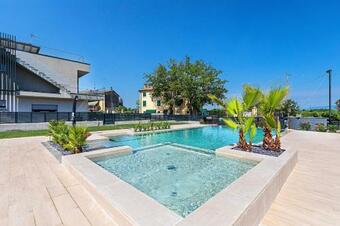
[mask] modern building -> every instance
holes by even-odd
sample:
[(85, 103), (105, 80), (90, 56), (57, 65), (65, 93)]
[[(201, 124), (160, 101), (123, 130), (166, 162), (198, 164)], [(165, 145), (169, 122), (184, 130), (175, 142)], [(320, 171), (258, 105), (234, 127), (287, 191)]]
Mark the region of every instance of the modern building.
[(77, 98), (77, 112), (88, 112), (88, 100), (98, 100), (98, 96), (85, 95), (79, 94), (79, 79), (90, 72), (90, 64), (78, 61), (40, 53), (40, 47), (30, 44), (16, 41), (15, 37), (13, 36), (0, 33), (0, 111), (5, 112), (72, 112), (74, 98)]
[(110, 113), (114, 112), (114, 108), (119, 107), (117, 106), (123, 105), (123, 101), (122, 99), (117, 92), (115, 92), (112, 88), (110, 89), (106, 89), (88, 90), (84, 90), (79, 92), (82, 94), (90, 95), (94, 96), (96, 95), (103, 98), (99, 100), (89, 101), (88, 104), (88, 110), (91, 112), (101, 112)]
[[(162, 98), (156, 98), (152, 96), (153, 91), (153, 87), (145, 84), (143, 88), (139, 90), (139, 113), (150, 113), (163, 114), (167, 114), (168, 112), (168, 106), (163, 103), (161, 99)], [(186, 104), (184, 100), (182, 106), (176, 106), (174, 109), (174, 114), (188, 114), (189, 112)]]

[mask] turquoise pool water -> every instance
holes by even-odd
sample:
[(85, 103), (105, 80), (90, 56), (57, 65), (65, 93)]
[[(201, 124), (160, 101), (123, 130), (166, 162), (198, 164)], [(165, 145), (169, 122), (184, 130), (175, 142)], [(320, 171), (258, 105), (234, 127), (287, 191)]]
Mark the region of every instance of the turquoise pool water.
[[(192, 129), (188, 129), (165, 132), (158, 132), (143, 135), (125, 136), (112, 137), (109, 141), (103, 141), (96, 144), (101, 145), (105, 147), (111, 147), (127, 145), (134, 148), (138, 148), (156, 144), (164, 143), (168, 142), (181, 144), (205, 149), (214, 150), (221, 147), (228, 145), (234, 144), (238, 142), (238, 132), (229, 128), (225, 126), (207, 126), (209, 127), (204, 127)], [(262, 129), (258, 129), (255, 137), (253, 143), (259, 143), (262, 139), (263, 133)]]
[[(190, 149), (176, 145), (158, 145), (160, 146), (151, 147), (138, 150), (132, 153), (115, 155), (94, 159), (92, 160), (107, 170), (138, 189), (173, 211), (184, 217), (192, 212), (213, 196), (245, 173), (257, 164), (257, 162), (246, 160), (216, 156), (214, 152), (206, 153), (194, 149)], [(190, 131), (194, 133), (208, 133), (207, 129)], [(227, 132), (223, 130), (222, 134)]]

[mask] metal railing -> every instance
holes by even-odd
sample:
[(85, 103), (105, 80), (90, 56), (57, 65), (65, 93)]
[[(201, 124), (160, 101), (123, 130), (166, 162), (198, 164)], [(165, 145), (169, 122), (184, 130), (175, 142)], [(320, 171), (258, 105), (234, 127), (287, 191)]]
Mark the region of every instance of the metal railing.
[[(76, 115), (76, 121), (103, 121), (103, 124), (113, 124), (117, 121), (139, 121), (143, 120), (160, 121), (166, 120), (185, 121), (196, 121), (202, 119), (202, 116), (178, 115), (153, 115), (149, 113), (145, 113), (141, 114), (137, 113), (113, 113), (89, 112), (77, 112)], [(23, 123), (35, 123), (48, 122), (52, 120), (72, 121), (72, 112), (0, 112), (0, 124)]]

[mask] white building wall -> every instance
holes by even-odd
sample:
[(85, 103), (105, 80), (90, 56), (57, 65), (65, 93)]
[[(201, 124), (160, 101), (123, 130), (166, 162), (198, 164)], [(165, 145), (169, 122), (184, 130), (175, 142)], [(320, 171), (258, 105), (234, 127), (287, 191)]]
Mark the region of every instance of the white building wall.
[(21, 51), (17, 51), (17, 57), (34, 67), (43, 72), (55, 81), (63, 85), (67, 89), (73, 93), (77, 93), (78, 87), (78, 72), (80, 71), (86, 73), (90, 72), (90, 65), (78, 62), (70, 61), (58, 58), (48, 56), (40, 54), (34, 54)]
[[(73, 100), (71, 99), (61, 99), (41, 98), (21, 97), (19, 98), (18, 99), (18, 111), (21, 112), (31, 112), (32, 110), (32, 104), (43, 104), (54, 105), (58, 105), (58, 112), (72, 112), (73, 104)], [(85, 100), (78, 100), (77, 103), (77, 112), (87, 112), (88, 110), (88, 102)]]

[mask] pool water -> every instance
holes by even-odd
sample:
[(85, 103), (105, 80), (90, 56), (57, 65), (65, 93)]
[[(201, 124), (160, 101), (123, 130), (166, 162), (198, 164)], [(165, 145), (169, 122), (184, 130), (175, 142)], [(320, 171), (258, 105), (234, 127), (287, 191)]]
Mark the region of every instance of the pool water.
[[(206, 126), (208, 127), (203, 127), (191, 129), (187, 129), (164, 132), (156, 132), (147, 134), (139, 135), (130, 135), (113, 137), (108, 141), (103, 141), (96, 144), (106, 147), (111, 147), (127, 145), (133, 148), (139, 148), (151, 145), (163, 143), (167, 142), (181, 144), (205, 149), (214, 150), (221, 147), (234, 144), (238, 142), (238, 133), (239, 132), (225, 126)], [(255, 137), (252, 143), (257, 143), (262, 141), (263, 133), (262, 129), (258, 129)], [(245, 137), (248, 139), (248, 136)]]
[[(120, 154), (94, 159), (93, 161), (110, 172), (138, 189), (181, 216), (185, 217), (203, 204), (210, 198), (241, 176), (258, 163), (254, 161), (217, 156), (212, 152), (203, 152), (192, 148), (188, 148), (177, 145), (171, 145), (160, 145), (142, 149), (126, 154)], [(208, 134), (210, 133), (206, 130), (190, 131), (194, 133), (204, 133)]]

